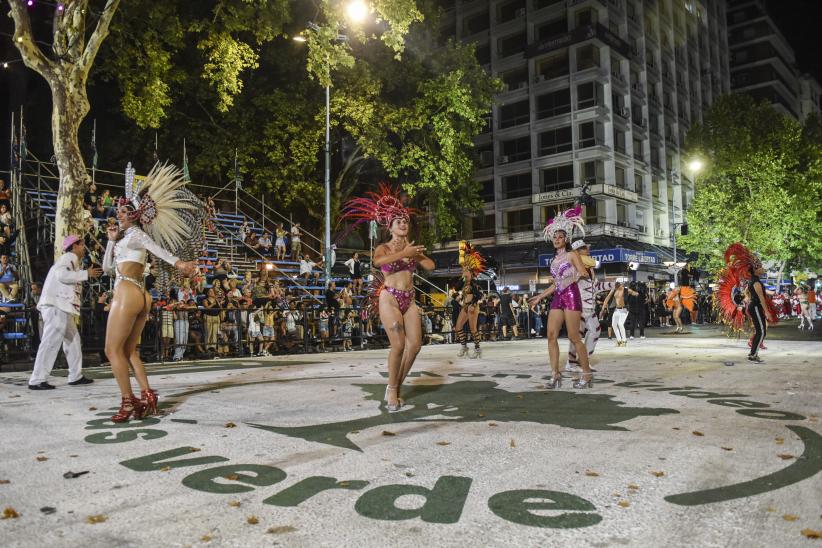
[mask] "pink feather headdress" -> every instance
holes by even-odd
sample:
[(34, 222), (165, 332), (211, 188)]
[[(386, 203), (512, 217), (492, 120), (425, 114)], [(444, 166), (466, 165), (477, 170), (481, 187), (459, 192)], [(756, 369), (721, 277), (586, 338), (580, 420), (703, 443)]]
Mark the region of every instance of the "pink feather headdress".
[(402, 203), (399, 188), (394, 188), (385, 183), (380, 183), (378, 192), (370, 191), (366, 193), (366, 197), (355, 198), (348, 201), (345, 205), (343, 210), (342, 219), (354, 219), (356, 224), (367, 221), (374, 221), (381, 226), (389, 227), (395, 219), (402, 218), (409, 219), (418, 212), (412, 208), (408, 208)]
[(549, 241), (553, 239), (555, 232), (560, 231), (564, 231), (570, 240), (573, 234), (575, 228), (579, 230), (581, 236), (585, 235), (584, 225), (585, 223), (581, 215), (582, 211), (582, 206), (577, 206), (558, 214), (547, 222), (546, 226), (543, 231), (544, 241)]

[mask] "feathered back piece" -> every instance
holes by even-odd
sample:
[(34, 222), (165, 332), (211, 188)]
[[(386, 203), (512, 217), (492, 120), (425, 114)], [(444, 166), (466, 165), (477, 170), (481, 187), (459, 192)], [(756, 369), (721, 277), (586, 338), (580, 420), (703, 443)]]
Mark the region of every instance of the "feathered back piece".
[(741, 280), (751, 279), (750, 270), (760, 268), (761, 262), (758, 257), (749, 250), (742, 244), (737, 242), (730, 245), (726, 250), (724, 256), (727, 269), (732, 270), (735, 277)]
[(475, 277), (486, 270), (486, 260), (479, 252), (469, 245), (464, 254), (463, 268), (471, 271)]
[[(741, 299), (736, 297), (743, 291), (743, 283), (751, 279), (751, 271), (760, 268), (762, 264), (759, 258), (742, 244), (737, 242), (727, 248), (724, 255), (726, 266), (718, 273), (720, 278), (716, 292), (718, 296), (716, 300), (718, 309), (725, 322), (735, 330), (741, 330), (744, 325), (745, 314), (744, 310), (739, 310)], [(771, 311), (774, 317), (778, 317), (771, 299), (766, 293), (763, 305)]]
[[(183, 172), (171, 164), (161, 164), (158, 161), (144, 179), (135, 182), (134, 170), (129, 162), (126, 172), (125, 199), (120, 203), (130, 203), (135, 209), (130, 218), (141, 223), (145, 232), (159, 245), (184, 261), (196, 260), (200, 256), (203, 246), (204, 238), (203, 225), (206, 220), (207, 207), (193, 193), (186, 188)], [(163, 291), (171, 282), (179, 283), (179, 274), (174, 267), (160, 261), (155, 285)]]
[(342, 219), (354, 219), (356, 224), (368, 221), (374, 221), (381, 226), (390, 227), (392, 221), (398, 218), (405, 218), (410, 220), (411, 216), (418, 214), (417, 210), (404, 206), (401, 199), (399, 187), (394, 188), (385, 183), (380, 183), (378, 192), (371, 191), (367, 192), (365, 197), (355, 198), (348, 201), (343, 208)]
[(568, 237), (569, 242), (572, 237), (575, 227), (583, 237), (585, 233), (584, 226), (585, 222), (581, 215), (582, 211), (582, 206), (577, 206), (558, 214), (547, 222), (546, 226), (543, 231), (544, 241), (549, 241), (553, 239), (554, 235), (557, 231), (564, 231)]

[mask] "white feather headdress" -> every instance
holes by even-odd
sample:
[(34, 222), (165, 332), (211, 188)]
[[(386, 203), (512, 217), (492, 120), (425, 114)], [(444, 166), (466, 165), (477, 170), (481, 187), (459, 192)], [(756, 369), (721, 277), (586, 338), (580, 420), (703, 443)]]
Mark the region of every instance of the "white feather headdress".
[(580, 205), (557, 214), (554, 218), (550, 219), (543, 231), (544, 240), (548, 241), (553, 239), (555, 232), (559, 231), (563, 231), (567, 234), (569, 242), (572, 237), (575, 228), (579, 231), (581, 237), (585, 235), (584, 225), (585, 223), (581, 215), (582, 209)]

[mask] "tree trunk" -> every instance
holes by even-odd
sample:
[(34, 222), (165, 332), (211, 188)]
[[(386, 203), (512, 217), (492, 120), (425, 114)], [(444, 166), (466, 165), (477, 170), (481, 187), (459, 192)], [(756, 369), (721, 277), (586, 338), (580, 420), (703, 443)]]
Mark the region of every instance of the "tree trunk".
[(64, 237), (70, 234), (84, 235), (85, 231), (83, 224), (83, 197), (89, 185), (90, 181), (80, 149), (78, 139), (79, 126), (89, 111), (89, 105), (86, 95), (85, 82), (72, 82), (66, 78), (61, 78), (56, 82), (50, 81), (53, 102), (52, 125), (54, 152), (60, 176), (60, 181), (56, 207), (54, 252), (56, 257), (62, 253), (62, 242)]

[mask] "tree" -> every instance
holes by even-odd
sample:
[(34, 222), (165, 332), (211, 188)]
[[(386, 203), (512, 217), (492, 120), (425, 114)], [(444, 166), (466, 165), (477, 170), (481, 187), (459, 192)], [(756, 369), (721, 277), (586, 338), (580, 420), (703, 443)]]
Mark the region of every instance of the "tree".
[(119, 5), (119, 0), (107, 0), (101, 12), (95, 14), (97, 20), (88, 38), (86, 30), (90, 13), (89, 0), (77, 0), (63, 4), (62, 14), (55, 13), (51, 50), (52, 55), (48, 56), (40, 47), (35, 39), (26, 5), (21, 1), (9, 0), (10, 13), (15, 23), (14, 42), (26, 66), (38, 73), (48, 83), (52, 96), (52, 129), (55, 155), (60, 175), (60, 181), (57, 202), (55, 253), (59, 254), (61, 250), (57, 242), (61, 242), (64, 236), (72, 232), (82, 233), (82, 208), (83, 196), (89, 180), (78, 142), (78, 130), (89, 109), (86, 86), (90, 71), (103, 41), (107, 37), (112, 19)]
[(820, 196), (818, 163), (819, 142), (814, 143), (813, 130), (777, 112), (769, 104), (756, 102), (746, 95), (728, 95), (719, 99), (706, 113), (702, 124), (695, 125), (688, 134), (687, 147), (691, 155), (705, 158), (706, 171), (697, 177), (694, 202), (686, 215), (690, 233), (679, 240), (685, 250), (699, 254), (701, 266), (714, 270), (722, 265), (722, 253), (731, 242), (739, 241), (760, 254), (764, 260), (776, 262), (780, 267), (818, 257), (820, 230), (817, 214)]

